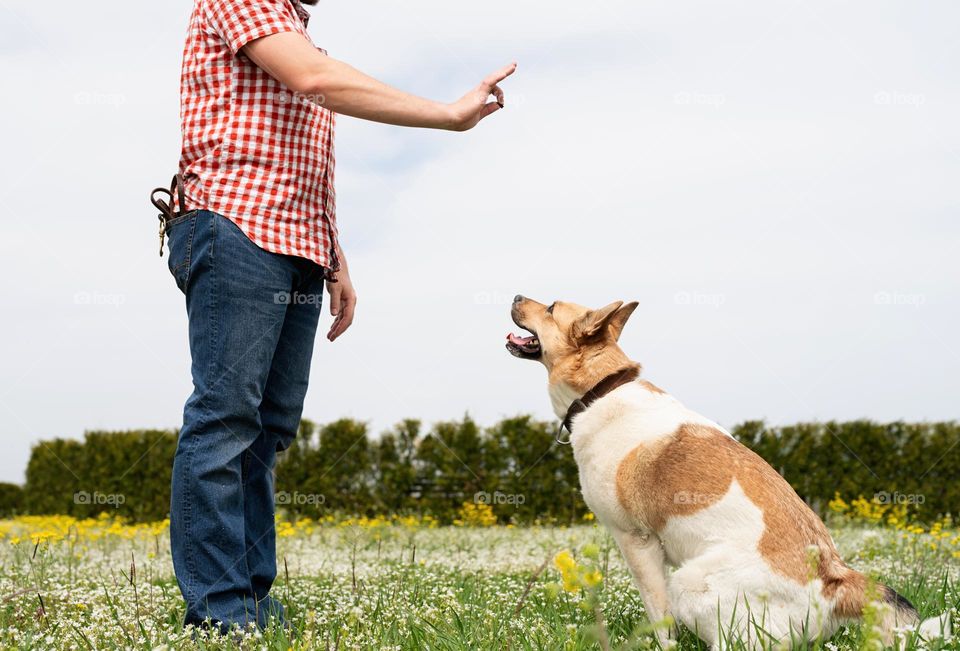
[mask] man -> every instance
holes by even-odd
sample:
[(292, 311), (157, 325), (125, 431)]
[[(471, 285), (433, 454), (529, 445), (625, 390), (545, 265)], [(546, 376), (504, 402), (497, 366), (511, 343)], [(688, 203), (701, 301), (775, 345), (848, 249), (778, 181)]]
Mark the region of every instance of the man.
[(335, 113), (402, 126), (466, 130), (503, 107), (503, 93), (497, 84), (515, 71), (515, 63), (503, 68), (452, 105), (431, 101), (398, 91), (330, 57), (313, 45), (306, 31), (308, 15), (300, 3), (315, 4), (316, 0), (196, 0), (186, 41), (181, 82), (182, 154), (179, 170), (185, 197), (178, 214), (166, 221), (170, 269), (186, 298), (194, 390), (187, 402), (174, 465), (171, 516), (172, 553), (177, 578), (187, 605), (186, 624), (203, 625), (207, 620), (223, 630), (254, 623), (263, 627), (272, 616), (282, 621), (283, 607), (268, 594), (276, 575), (273, 469), (277, 452), (289, 446), (296, 435), (304, 401), (323, 288), (327, 284), (334, 321), (326, 338), (336, 340), (353, 322), (356, 299), (344, 253), (338, 243), (335, 215), (333, 134)]

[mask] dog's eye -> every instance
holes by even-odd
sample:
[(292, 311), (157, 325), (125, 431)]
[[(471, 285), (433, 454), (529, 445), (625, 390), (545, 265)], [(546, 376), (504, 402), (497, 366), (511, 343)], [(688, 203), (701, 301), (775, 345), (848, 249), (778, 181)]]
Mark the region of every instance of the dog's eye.
[(546, 311), (547, 313), (552, 315), (556, 303), (554, 302), (548, 307)]

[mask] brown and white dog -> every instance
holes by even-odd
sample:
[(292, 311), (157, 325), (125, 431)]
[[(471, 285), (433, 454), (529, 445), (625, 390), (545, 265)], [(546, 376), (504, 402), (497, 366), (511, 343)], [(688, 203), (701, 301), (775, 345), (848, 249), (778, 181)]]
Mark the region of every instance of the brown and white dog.
[[(640, 365), (627, 357), (616, 342), (637, 304), (617, 302), (595, 310), (559, 300), (548, 306), (517, 295), (512, 306), (512, 320), (531, 336), (508, 335), (506, 348), (517, 357), (540, 361), (548, 370), (550, 398), (556, 415), (567, 423), (585, 502), (615, 539), (633, 575), (651, 623), (673, 616), (714, 648), (727, 647), (726, 640), (739, 640), (756, 649), (831, 636), (842, 622), (861, 617), (868, 603), (877, 602), (883, 634), (890, 643), (895, 627), (914, 628), (919, 622), (917, 611), (904, 597), (845, 565), (822, 521), (771, 466), (714, 422), (693, 411), (650, 382), (639, 378)], [(940, 628), (933, 620), (924, 629)]]

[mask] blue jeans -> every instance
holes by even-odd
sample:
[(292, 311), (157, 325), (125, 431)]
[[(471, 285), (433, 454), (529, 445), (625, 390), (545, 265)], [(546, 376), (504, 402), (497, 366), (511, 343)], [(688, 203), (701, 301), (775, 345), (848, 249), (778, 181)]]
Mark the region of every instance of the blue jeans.
[(322, 299), (323, 268), (306, 259), (267, 252), (251, 242), (233, 222), (215, 213), (201, 209), (168, 221), (169, 268), (186, 299), (194, 390), (185, 405), (173, 471), (171, 514), (171, 540), (174, 569), (187, 606), (185, 623), (202, 625), (207, 618), (224, 631), (233, 624), (264, 626), (271, 615), (282, 620), (283, 607), (268, 595), (277, 573), (275, 524), (274, 469), (277, 453), (292, 444), (299, 426)]

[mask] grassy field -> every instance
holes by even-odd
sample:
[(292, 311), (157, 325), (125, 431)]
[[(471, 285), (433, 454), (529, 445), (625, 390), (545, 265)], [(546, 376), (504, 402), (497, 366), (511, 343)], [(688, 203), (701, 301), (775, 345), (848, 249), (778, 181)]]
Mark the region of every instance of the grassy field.
[[(274, 593), (288, 605), (292, 627), (221, 638), (182, 629), (180, 596), (172, 574), (166, 523), (132, 526), (107, 518), (79, 521), (64, 517), (24, 518), (0, 523), (0, 648), (66, 649), (161, 648), (246, 649), (534, 649), (658, 648), (640, 601), (616, 550), (603, 529), (588, 521), (573, 527), (536, 526), (532, 527), (489, 526), (482, 513), (471, 512), (459, 526), (439, 527), (429, 519), (399, 518), (281, 522), (279, 546), (281, 576)], [(912, 599), (925, 618), (960, 605), (960, 536), (949, 521), (922, 528), (889, 511), (871, 512), (872, 506), (839, 504), (832, 529), (843, 556), (855, 567), (877, 577)], [(867, 626), (843, 628), (823, 649), (862, 649), (876, 644)], [(957, 640), (910, 644), (910, 648), (960, 649)], [(704, 648), (689, 632), (681, 632), (678, 648)]]

